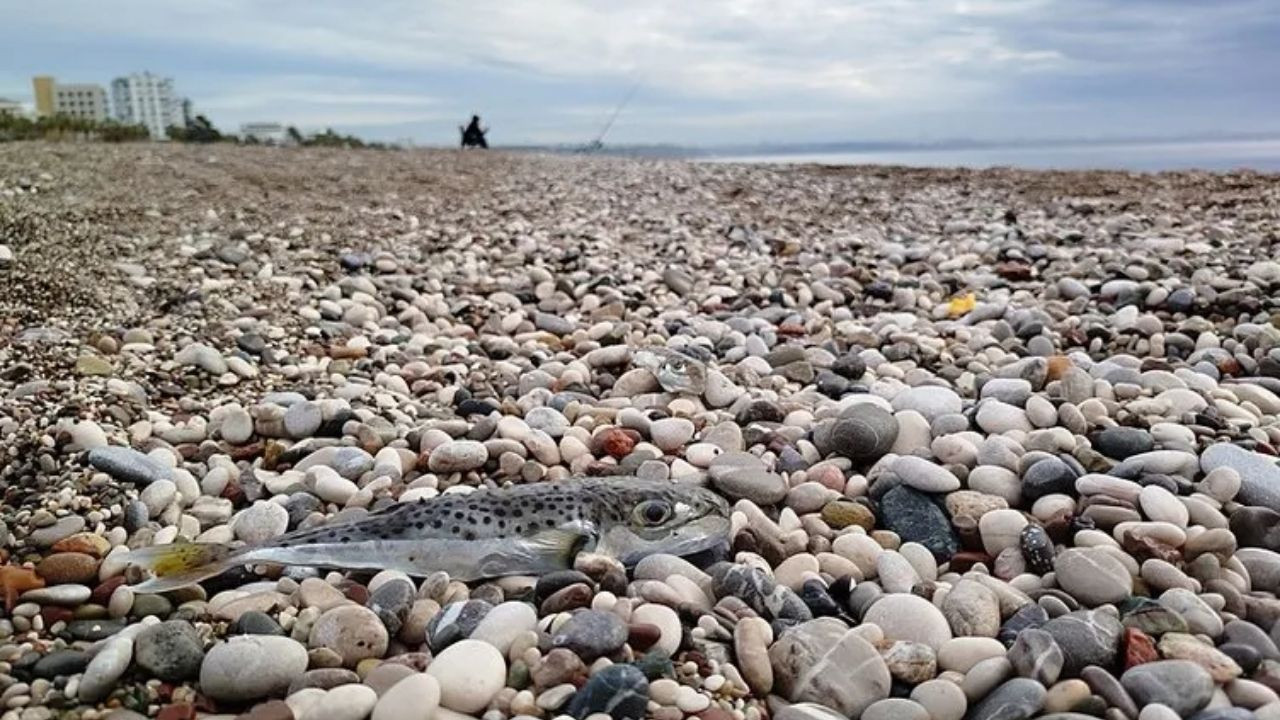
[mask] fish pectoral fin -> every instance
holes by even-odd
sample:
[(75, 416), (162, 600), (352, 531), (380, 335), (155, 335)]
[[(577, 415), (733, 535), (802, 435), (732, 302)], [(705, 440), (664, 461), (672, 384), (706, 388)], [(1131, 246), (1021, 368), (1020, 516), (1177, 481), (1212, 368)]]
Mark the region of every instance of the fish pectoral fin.
[(525, 540), (524, 544), (532, 554), (553, 557), (564, 562), (565, 566), (571, 566), (573, 559), (592, 539), (590, 535), (577, 531), (561, 528), (554, 528), (538, 532)]

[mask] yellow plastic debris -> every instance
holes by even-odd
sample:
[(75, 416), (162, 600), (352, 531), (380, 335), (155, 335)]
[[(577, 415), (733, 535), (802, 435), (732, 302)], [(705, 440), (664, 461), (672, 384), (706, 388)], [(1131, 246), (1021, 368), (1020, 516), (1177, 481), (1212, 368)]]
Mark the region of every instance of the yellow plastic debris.
[(950, 300), (948, 306), (949, 315), (954, 318), (962, 316), (973, 310), (976, 305), (976, 298), (974, 293), (969, 293), (965, 295), (956, 297)]

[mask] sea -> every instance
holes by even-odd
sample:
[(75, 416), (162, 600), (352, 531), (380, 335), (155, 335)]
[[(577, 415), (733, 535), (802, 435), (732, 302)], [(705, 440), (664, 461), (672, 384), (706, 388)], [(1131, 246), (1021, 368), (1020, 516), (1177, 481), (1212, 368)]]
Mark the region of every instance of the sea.
[(965, 147), (954, 149), (908, 147), (901, 149), (849, 152), (735, 154), (702, 158), (709, 162), (781, 164), (860, 165), (896, 165), (914, 167), (949, 167), (972, 168), (1007, 167), (1033, 169), (1103, 169), (1151, 172), (1181, 170), (1228, 171), (1246, 169), (1264, 172), (1280, 172), (1280, 138), (1260, 140), (1173, 141), (1122, 143), (1078, 143), (1072, 144)]

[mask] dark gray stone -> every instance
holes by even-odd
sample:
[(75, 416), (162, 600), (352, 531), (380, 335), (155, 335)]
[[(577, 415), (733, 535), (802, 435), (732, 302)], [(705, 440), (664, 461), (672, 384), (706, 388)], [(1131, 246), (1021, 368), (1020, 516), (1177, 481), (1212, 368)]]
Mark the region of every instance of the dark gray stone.
[(566, 648), (578, 655), (584, 662), (590, 663), (600, 657), (611, 655), (622, 648), (628, 638), (628, 629), (626, 623), (613, 613), (594, 610), (580, 610), (572, 615), (551, 638), (551, 646), (558, 648)]
[(928, 548), (940, 563), (948, 561), (959, 549), (959, 544), (947, 515), (928, 495), (906, 486), (900, 485), (888, 491), (881, 499), (878, 514), (886, 528), (897, 533), (903, 542), (916, 542)]
[(873, 462), (886, 454), (892, 447), (897, 437), (899, 429), (898, 421), (893, 415), (879, 407), (868, 404), (859, 404), (848, 410), (831, 425), (820, 448), (825, 453), (833, 453), (860, 462)]
[(1048, 457), (1035, 463), (1025, 470), (1022, 480), (1022, 500), (1029, 505), (1043, 496), (1051, 494), (1074, 494), (1074, 484), (1077, 476), (1074, 470), (1064, 462), (1056, 457)]
[(1196, 663), (1185, 660), (1163, 660), (1138, 665), (1126, 671), (1121, 678), (1121, 683), (1125, 689), (1140, 706), (1154, 703), (1165, 704), (1183, 717), (1188, 717), (1205, 706), (1211, 698), (1215, 687), (1214, 681), (1206, 670)]
[(1079, 610), (1053, 619), (1043, 624), (1042, 629), (1051, 635), (1061, 649), (1064, 658), (1063, 677), (1074, 677), (1089, 664), (1108, 668), (1114, 664), (1118, 652), (1122, 629), (1119, 619), (1107, 612), (1092, 610)]
[(1107, 457), (1118, 460), (1123, 460), (1135, 455), (1151, 451), (1154, 447), (1154, 441), (1149, 432), (1138, 428), (1124, 427), (1114, 427), (1104, 429), (1098, 432), (1091, 438), (1093, 448)]
[(185, 621), (171, 620), (151, 626), (139, 633), (135, 640), (134, 660), (137, 665), (159, 679), (169, 682), (178, 682), (196, 677), (199, 673), (204, 654), (202, 641), (195, 628)]
[(756, 612), (766, 618), (793, 621), (806, 621), (813, 618), (812, 612), (802, 599), (788, 587), (779, 585), (762, 570), (749, 566), (726, 563), (719, 563), (709, 568), (713, 580), (712, 590), (717, 599), (732, 596), (739, 598)]
[[(468, 600), (448, 604), (437, 613), (428, 624), (426, 633), (429, 647), (433, 652), (438, 653), (450, 645), (469, 636), (492, 608), (491, 604), (482, 600)], [(374, 598), (370, 597), (370, 603)]]
[(272, 618), (263, 612), (250, 610), (241, 614), (228, 628), (228, 634), (237, 635), (269, 635), (282, 636), (286, 634), (282, 627)]
[(170, 475), (169, 470), (140, 452), (131, 448), (118, 446), (110, 446), (91, 449), (88, 455), (88, 462), (96, 469), (109, 475), (118, 480), (145, 486), (158, 479), (167, 479)]
[(88, 654), (77, 650), (66, 649), (52, 651), (41, 657), (32, 668), (33, 675), (39, 678), (52, 679), (59, 676), (68, 676), (83, 672), (91, 659)]
[(1047, 690), (1039, 683), (1026, 678), (1014, 678), (1003, 683), (976, 705), (966, 717), (970, 720), (1025, 720), (1034, 716), (1043, 706)]
[(588, 682), (571, 698), (566, 710), (568, 714), (580, 720), (594, 713), (606, 713), (616, 720), (640, 720), (645, 717), (649, 697), (648, 680), (642, 671), (631, 665), (618, 664), (607, 667), (592, 675)]

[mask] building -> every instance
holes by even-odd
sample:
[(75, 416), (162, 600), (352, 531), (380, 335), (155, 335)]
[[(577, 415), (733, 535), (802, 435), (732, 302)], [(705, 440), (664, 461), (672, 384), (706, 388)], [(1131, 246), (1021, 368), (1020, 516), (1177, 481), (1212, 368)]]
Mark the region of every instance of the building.
[(290, 140), (285, 127), (281, 123), (263, 122), (249, 123), (240, 125), (240, 134), (243, 141), (250, 142), (256, 142), (273, 145), (283, 145), (288, 144)]
[(51, 116), (55, 113), (54, 102), (54, 95), (55, 79), (50, 76), (37, 76), (32, 78), (33, 91), (35, 103), (35, 110), (37, 117), (44, 117)]
[(32, 80), (35, 108), (37, 117), (47, 117), (55, 115), (63, 115), (100, 122), (108, 119), (109, 115), (107, 96), (103, 88), (96, 84), (59, 84), (52, 76), (35, 76)]
[(54, 88), (54, 113), (97, 122), (106, 121), (109, 116), (107, 96), (103, 88), (96, 84), (71, 84), (66, 85), (58, 83)]
[(22, 104), (17, 101), (5, 98), (0, 98), (0, 117), (7, 116), (21, 116), (25, 114)]
[(147, 72), (117, 78), (112, 81), (112, 101), (116, 119), (125, 124), (140, 124), (146, 126), (153, 139), (165, 139), (167, 127), (182, 124), (182, 100), (176, 95), (172, 78), (157, 76)]

